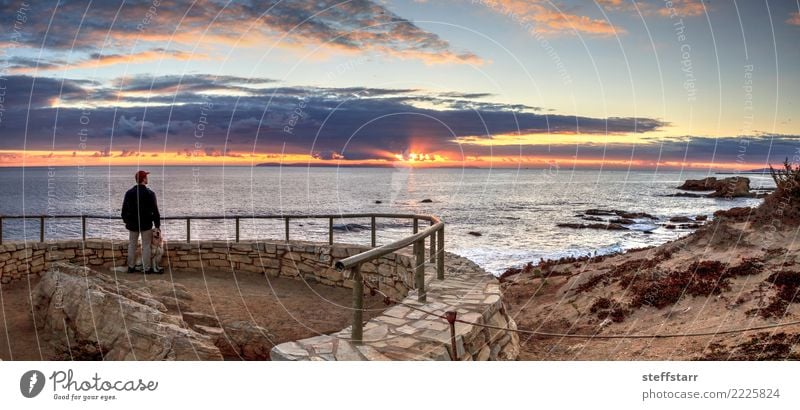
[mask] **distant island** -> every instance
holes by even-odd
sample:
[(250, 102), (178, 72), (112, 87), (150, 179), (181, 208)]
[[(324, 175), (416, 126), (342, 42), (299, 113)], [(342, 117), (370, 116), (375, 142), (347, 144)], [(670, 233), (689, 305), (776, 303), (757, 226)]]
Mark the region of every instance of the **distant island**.
[[(256, 164), (256, 167), (276, 167), (323, 168), (396, 168), (392, 163), (382, 164), (377, 163), (373, 164), (343, 163), (338, 164), (320, 163), (309, 162), (307, 163), (285, 163), (269, 162)], [(474, 166), (446, 166), (424, 167), (425, 168), (440, 168), (444, 169), (448, 168), (461, 169), (482, 169), (482, 167)], [(416, 167), (405, 165), (401, 165), (397, 167), (417, 168)]]
[(766, 168), (756, 169), (741, 171), (737, 172), (725, 171), (716, 172), (715, 174), (720, 175), (725, 175), (748, 174), (769, 174), (770, 172), (770, 168), (768, 167)]

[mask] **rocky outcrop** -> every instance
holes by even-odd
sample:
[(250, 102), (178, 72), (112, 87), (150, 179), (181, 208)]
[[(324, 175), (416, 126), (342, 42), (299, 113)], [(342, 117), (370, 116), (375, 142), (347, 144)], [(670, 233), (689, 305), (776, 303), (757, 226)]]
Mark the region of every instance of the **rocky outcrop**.
[(729, 177), (731, 178), (726, 178), (720, 181), (721, 182), (716, 188), (715, 192), (709, 194), (709, 197), (749, 197), (754, 196), (750, 191), (750, 179), (743, 177)]
[(680, 186), (676, 188), (678, 189), (690, 191), (709, 191), (716, 190), (717, 185), (719, 182), (716, 177), (707, 177), (707, 178), (696, 180), (688, 179)]
[(695, 180), (688, 179), (680, 186), (676, 188), (688, 191), (715, 191), (707, 195), (707, 197), (752, 197), (755, 195), (750, 192), (750, 180), (745, 177), (734, 176), (722, 179), (718, 179), (715, 177), (708, 177), (703, 179)]
[(247, 321), (231, 321), (223, 324), (222, 334), (217, 337), (215, 344), (220, 350), (225, 357), (229, 357), (246, 360), (269, 360), (270, 356), (270, 351), (276, 342), (276, 338), (267, 329)]
[[(32, 292), (35, 322), (40, 336), (54, 345), (57, 350), (69, 350), (71, 346), (94, 345), (104, 360), (221, 360), (222, 356), (218, 348), (213, 345), (211, 339), (189, 328), (180, 317), (169, 314), (167, 306), (162, 302), (163, 296), (159, 296), (149, 287), (138, 287), (130, 282), (118, 280), (90, 269), (67, 264), (54, 264), (42, 278)], [(164, 290), (163, 284), (155, 284), (152, 288)]]
[(611, 230), (627, 230), (627, 228), (621, 224), (617, 223), (591, 223), (587, 224), (581, 223), (559, 223), (555, 225), (558, 227), (577, 229), (588, 229)]
[(585, 215), (602, 216), (617, 216), (621, 218), (632, 219), (639, 219), (643, 218), (650, 219), (656, 219), (658, 218), (648, 213), (642, 212), (635, 212), (622, 210), (610, 209), (612, 210), (604, 209), (589, 209), (585, 211)]

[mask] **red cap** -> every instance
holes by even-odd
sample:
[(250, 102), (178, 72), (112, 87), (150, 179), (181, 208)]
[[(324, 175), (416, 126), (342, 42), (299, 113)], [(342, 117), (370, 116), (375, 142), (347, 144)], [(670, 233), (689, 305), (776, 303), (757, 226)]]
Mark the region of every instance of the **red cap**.
[(151, 173), (141, 170), (135, 174), (135, 179), (137, 183), (140, 183)]

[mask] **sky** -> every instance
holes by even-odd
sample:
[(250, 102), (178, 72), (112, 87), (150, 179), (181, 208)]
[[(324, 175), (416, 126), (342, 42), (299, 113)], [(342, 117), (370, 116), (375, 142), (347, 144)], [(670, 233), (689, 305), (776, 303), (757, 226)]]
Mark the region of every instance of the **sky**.
[(461, 167), (677, 168), (740, 171), (800, 158), (799, 97), (800, 93), (800, 0), (636, 0), (482, 0), (158, 1), (0, 1), (0, 166), (291, 165)]

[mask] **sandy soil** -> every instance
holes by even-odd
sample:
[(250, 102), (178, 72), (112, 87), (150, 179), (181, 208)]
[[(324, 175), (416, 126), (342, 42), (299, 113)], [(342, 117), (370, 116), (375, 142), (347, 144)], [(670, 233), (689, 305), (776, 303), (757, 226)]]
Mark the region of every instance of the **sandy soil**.
[[(283, 278), (270, 278), (248, 273), (234, 275), (229, 271), (205, 272), (175, 272), (171, 274), (147, 276), (124, 275), (124, 279), (144, 281), (150, 278), (172, 280), (185, 286), (193, 295), (192, 310), (209, 314), (224, 320), (230, 319), (252, 321), (269, 330), (275, 337), (274, 344), (341, 330), (350, 324), (351, 316), (350, 306), (352, 295), (351, 290)], [(2, 297), (2, 315), (0, 319), (0, 360), (49, 360), (56, 354), (45, 341), (38, 342), (31, 314), (29, 291), (37, 282), (32, 280), (30, 286), (25, 280), (3, 285), (0, 289)], [(365, 320), (379, 315), (386, 307), (379, 296), (366, 296), (365, 301)]]
[[(572, 261), (551, 266), (540, 266), (507, 278), (503, 285), (505, 300), (520, 328), (566, 334), (677, 334), (745, 328), (800, 320), (800, 298), (797, 287), (779, 287), (774, 283), (776, 271), (791, 274), (794, 281), (800, 278), (800, 232), (796, 226), (769, 234), (740, 222), (720, 226), (662, 246), (595, 260)], [(522, 349), (520, 360), (775, 360), (800, 358), (800, 324), (761, 332), (740, 333), (710, 337), (684, 337), (661, 339), (586, 339), (521, 335)], [(721, 267), (722, 276), (704, 275), (703, 266)], [(782, 288), (788, 302), (783, 304), (779, 297)], [(758, 262), (752, 266), (744, 264), (749, 260)]]

